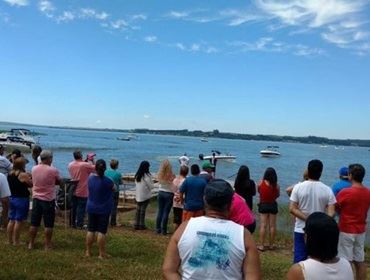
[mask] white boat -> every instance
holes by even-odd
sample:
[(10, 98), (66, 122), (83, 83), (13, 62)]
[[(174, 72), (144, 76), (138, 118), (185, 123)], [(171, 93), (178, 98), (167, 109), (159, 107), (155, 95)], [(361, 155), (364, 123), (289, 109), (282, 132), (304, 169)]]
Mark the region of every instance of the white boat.
[(261, 156), (264, 157), (277, 157), (281, 155), (279, 151), (278, 152), (279, 147), (277, 146), (267, 146), (265, 149), (260, 151)]
[(203, 138), (200, 139), (201, 142), (209, 142), (208, 139), (203, 137)]
[(5, 141), (18, 142), (22, 142), (26, 144), (32, 144), (30, 145), (36, 144), (36, 142), (32, 135), (32, 133), (30, 130), (21, 128), (14, 128), (9, 131), (10, 132), (5, 132), (0, 134), (0, 141)]
[(31, 152), (31, 151), (33, 144), (28, 143), (28, 144), (22, 142), (12, 141), (8, 139), (6, 140), (0, 140), (0, 144), (4, 146), (5, 151), (9, 153), (16, 149), (20, 150), (22, 152)]
[[(236, 156), (225, 154), (226, 155), (221, 154), (219, 155), (215, 155), (214, 158), (217, 160), (235, 160), (236, 158)], [(203, 159), (206, 160), (211, 160), (213, 157), (212, 155), (208, 156), (204, 156)]]

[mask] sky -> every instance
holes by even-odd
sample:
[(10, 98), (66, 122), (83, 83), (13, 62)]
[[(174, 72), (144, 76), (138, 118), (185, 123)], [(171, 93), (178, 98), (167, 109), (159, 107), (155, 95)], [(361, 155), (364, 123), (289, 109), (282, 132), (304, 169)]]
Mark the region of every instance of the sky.
[(227, 0), (128, 1), (116, 0), (83, 1), (79, 0), (0, 0), (0, 92), (1, 98), (0, 121), (63, 126), (131, 129), (135, 128), (209, 130), (217, 129), (224, 132), (302, 136), (312, 135), (343, 139), (370, 139), (370, 0), (255, 0), (251, 1)]

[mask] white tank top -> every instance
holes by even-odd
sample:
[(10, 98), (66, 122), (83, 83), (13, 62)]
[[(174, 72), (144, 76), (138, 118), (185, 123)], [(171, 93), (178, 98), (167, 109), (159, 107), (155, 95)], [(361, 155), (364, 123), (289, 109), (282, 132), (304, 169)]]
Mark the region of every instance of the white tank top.
[(334, 263), (322, 263), (316, 260), (310, 258), (306, 260), (299, 263), (302, 269), (305, 280), (323, 280), (321, 279), (330, 280), (354, 280), (353, 273), (350, 263), (346, 259), (340, 258), (338, 262)]
[(242, 271), (243, 261), (245, 257), (244, 227), (228, 220), (219, 219), (202, 216), (203, 217), (191, 218), (186, 227), (178, 243), (179, 254), (181, 261), (180, 272), (183, 279), (242, 279), (243, 275)]

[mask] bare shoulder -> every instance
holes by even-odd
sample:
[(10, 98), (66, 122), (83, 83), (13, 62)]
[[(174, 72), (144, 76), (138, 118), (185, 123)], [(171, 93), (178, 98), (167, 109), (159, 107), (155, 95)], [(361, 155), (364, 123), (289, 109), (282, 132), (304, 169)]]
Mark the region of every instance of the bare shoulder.
[(304, 280), (304, 277), (302, 269), (300, 265), (298, 264), (294, 264), (289, 270), (287, 274), (287, 280)]

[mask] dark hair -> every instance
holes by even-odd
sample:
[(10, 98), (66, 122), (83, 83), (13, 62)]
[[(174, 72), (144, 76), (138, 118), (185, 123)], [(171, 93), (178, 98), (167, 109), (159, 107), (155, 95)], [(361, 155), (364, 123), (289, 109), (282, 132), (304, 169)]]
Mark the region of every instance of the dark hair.
[(239, 169), (235, 180), (234, 185), (235, 190), (240, 189), (250, 180), (250, 172), (248, 167), (244, 165), (241, 165)]
[(307, 218), (305, 226), (306, 240), (306, 247), (307, 253), (309, 257), (316, 258), (323, 262), (329, 261), (333, 259), (337, 256), (338, 252), (337, 246), (338, 246), (339, 233), (339, 229), (337, 224), (335, 220), (331, 217), (324, 213), (320, 212), (314, 212)]
[(80, 150), (75, 150), (73, 153), (74, 159), (77, 160), (82, 159), (82, 154)]
[(263, 179), (264, 180), (268, 181), (271, 186), (275, 187), (277, 186), (277, 182), (278, 180), (276, 172), (274, 168), (270, 167), (268, 168), (267, 168), (264, 174)]
[(179, 172), (181, 176), (186, 177), (188, 174), (189, 170), (188, 166), (185, 165), (181, 165), (183, 166), (180, 166), (180, 170)]
[(356, 182), (361, 183), (363, 182), (363, 178), (364, 178), (366, 171), (365, 173), (365, 168), (360, 164), (353, 164), (349, 165), (349, 175), (351, 175), (351, 179)]
[(320, 160), (316, 159), (315, 160), (311, 160), (308, 164), (307, 171), (308, 169), (308, 175), (309, 179), (315, 180), (319, 180), (321, 176), (323, 169), (323, 164)]
[(231, 204), (234, 192), (230, 184), (226, 181), (222, 179), (215, 179), (206, 185), (204, 192), (204, 200), (206, 204), (206, 208), (215, 211), (224, 212), (229, 209)]
[(41, 146), (37, 145), (34, 145), (32, 149), (32, 157), (36, 165), (38, 164), (38, 156), (39, 158), (41, 151), (42, 153), (42, 150)]
[(118, 168), (119, 164), (119, 161), (115, 159), (111, 159), (110, 163), (110, 167), (114, 170)]
[(191, 164), (191, 174), (195, 176), (200, 174), (200, 169), (198, 165), (197, 164), (193, 164), (192, 166)]
[(99, 177), (103, 177), (106, 169), (106, 162), (102, 159), (100, 159), (96, 161), (95, 165), (95, 169), (97, 173), (97, 174)]
[(141, 182), (142, 177), (146, 174), (150, 174), (149, 169), (150, 165), (148, 161), (142, 161), (135, 175), (135, 179), (137, 182)]

